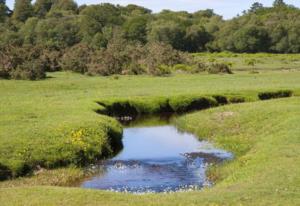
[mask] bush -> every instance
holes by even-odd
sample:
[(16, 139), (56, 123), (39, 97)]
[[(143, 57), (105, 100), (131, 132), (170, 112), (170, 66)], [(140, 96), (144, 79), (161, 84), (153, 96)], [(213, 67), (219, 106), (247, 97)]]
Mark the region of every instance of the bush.
[(37, 46), (37, 47), (28, 46), (20, 47), (7, 46), (0, 49), (0, 75), (5, 78), (22, 79), (26, 79), (33, 80), (42, 79), (46, 77), (43, 61), (39, 60), (42, 52), (41, 48)]
[(262, 92), (258, 94), (259, 99), (261, 100), (265, 100), (277, 98), (291, 97), (293, 95), (293, 91), (289, 90), (280, 90), (282, 91), (270, 92)]
[(18, 65), (16, 69), (11, 71), (10, 73), (10, 77), (14, 79), (21, 80), (35, 80), (44, 79), (46, 76), (45, 69), (44, 71), (44, 66), (41, 61), (37, 60), (30, 60), (32, 61), (27, 61), (20, 65)]
[[(147, 56), (145, 58), (144, 63), (147, 69), (149, 74), (155, 75), (159, 75), (163, 74), (167, 70), (165, 66), (171, 67), (175, 65), (176, 64), (180, 64), (185, 63), (185, 57), (183, 53), (175, 50), (169, 45), (164, 43), (158, 42), (153, 42), (146, 45)], [(163, 67), (162, 69), (162, 65), (164, 65)]]
[(42, 54), (40, 58), (44, 66), (44, 70), (47, 72), (51, 72), (60, 71), (62, 69), (60, 64), (62, 56), (62, 52), (60, 51), (52, 50), (48, 50), (44, 49)]
[(65, 70), (69, 70), (80, 73), (84, 74), (85, 73), (88, 71), (88, 63), (90, 62), (92, 51), (92, 49), (88, 46), (84, 44), (78, 44), (68, 49), (64, 55), (62, 56), (61, 63), (61, 67)]
[(208, 68), (208, 72), (212, 74), (216, 74), (221, 73), (231, 74), (233, 73), (228, 65), (224, 63), (212, 63), (214, 64), (210, 64), (210, 66)]

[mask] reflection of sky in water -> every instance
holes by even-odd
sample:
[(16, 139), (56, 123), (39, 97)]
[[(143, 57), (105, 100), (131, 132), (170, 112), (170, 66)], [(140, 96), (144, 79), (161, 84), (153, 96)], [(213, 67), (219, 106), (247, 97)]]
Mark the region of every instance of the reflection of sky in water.
[(104, 189), (118, 191), (141, 192), (152, 191), (152, 192), (175, 191), (184, 188), (201, 188), (204, 184), (208, 184), (206, 180), (205, 173), (206, 164), (202, 158), (189, 159), (182, 155), (186, 153), (199, 152), (211, 153), (221, 157), (227, 158), (231, 157), (230, 153), (217, 149), (207, 142), (198, 140), (193, 134), (179, 132), (174, 126), (166, 126), (145, 127), (133, 128), (124, 128), (123, 142), (124, 148), (116, 157), (111, 160), (106, 161), (103, 165), (98, 165), (99, 173), (90, 179), (84, 182), (81, 186), (87, 188)]
[(128, 128), (124, 130), (124, 137), (123, 142), (124, 146), (124, 150), (116, 157), (113, 159), (119, 160), (138, 159), (161, 158), (170, 157), (174, 157), (178, 156), (183, 153), (196, 151), (201, 145), (200, 143), (193, 135), (185, 133), (179, 133), (175, 127), (171, 126), (159, 126), (161, 127), (137, 128)]

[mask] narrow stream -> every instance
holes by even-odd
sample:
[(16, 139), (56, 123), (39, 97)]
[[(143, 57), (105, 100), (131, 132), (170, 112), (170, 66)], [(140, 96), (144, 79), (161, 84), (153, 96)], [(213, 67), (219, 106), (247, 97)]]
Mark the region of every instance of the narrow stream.
[(95, 175), (81, 184), (81, 187), (88, 188), (108, 190), (122, 192), (144, 193), (145, 192), (165, 192), (194, 189), (199, 189), (210, 184), (207, 180), (205, 173), (207, 167), (209, 163), (216, 163), (232, 158), (232, 154), (216, 148), (206, 141), (200, 141), (192, 134), (179, 131), (165, 119), (154, 120), (134, 121), (124, 128), (123, 141), (124, 149), (116, 156), (112, 159), (104, 161), (89, 168)]

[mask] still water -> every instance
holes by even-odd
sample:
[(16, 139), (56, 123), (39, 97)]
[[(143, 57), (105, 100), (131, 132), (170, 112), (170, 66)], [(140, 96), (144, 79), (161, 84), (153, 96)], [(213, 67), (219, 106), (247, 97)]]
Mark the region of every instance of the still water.
[(95, 175), (81, 184), (81, 187), (88, 188), (108, 190), (122, 192), (144, 193), (145, 192), (165, 192), (194, 189), (198, 189), (211, 184), (207, 180), (205, 173), (207, 167), (209, 163), (218, 162), (232, 158), (231, 154), (225, 151), (216, 148), (206, 141), (200, 141), (192, 134), (178, 131), (173, 125), (165, 123), (162, 126), (160, 121), (160, 125), (139, 124), (129, 126), (124, 129), (123, 140), (124, 149), (112, 159), (104, 161), (91, 167)]

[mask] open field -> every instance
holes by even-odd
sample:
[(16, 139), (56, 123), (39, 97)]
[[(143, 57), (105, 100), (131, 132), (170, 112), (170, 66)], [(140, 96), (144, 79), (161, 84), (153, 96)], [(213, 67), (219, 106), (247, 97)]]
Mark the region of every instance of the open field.
[(194, 55), (196, 59), (201, 60), (205, 62), (218, 62), (229, 63), (232, 67), (232, 71), (256, 72), (275, 71), (291, 71), (289, 70), (300, 71), (300, 54), (281, 54), (259, 53), (252, 54), (246, 53), (241, 53), (241, 54), (226, 52), (222, 52), (220, 53), (195, 53)]
[[(84, 161), (111, 155), (115, 149), (111, 143), (120, 138), (122, 128), (114, 119), (97, 114), (93, 111), (100, 108), (96, 101), (124, 99), (155, 99), (161, 97), (180, 98), (184, 95), (222, 95), (244, 97), (249, 103), (221, 107), (181, 117), (175, 123), (182, 129), (194, 132), (200, 137), (210, 138), (219, 146), (234, 152), (237, 156), (236, 160), (222, 167), (213, 169), (210, 173), (212, 178), (218, 181), (217, 187), (200, 192), (181, 193), (169, 195), (147, 195), (139, 196), (78, 189), (74, 188), (42, 187), (37, 185), (67, 185), (84, 176), (81, 170), (74, 167), (43, 172), (33, 177), (1, 182), (0, 202), (6, 205), (22, 205), (26, 202), (30, 205), (77, 205), (81, 204), (96, 205), (102, 204), (111, 205), (176, 205), (204, 203), (209, 204), (231, 205), (235, 203), (252, 204), (294, 204), (299, 203), (299, 176), (299, 138), (299, 129), (296, 124), (299, 120), (299, 97), (257, 103), (259, 92), (291, 89), (296, 97), (300, 95), (300, 71), (266, 71), (259, 74), (238, 73), (231, 75), (176, 75), (169, 77), (131, 76), (91, 77), (65, 72), (50, 73), (51, 78), (41, 81), (30, 82), (26, 81), (0, 80), (0, 89), (2, 98), (0, 98), (0, 152), (1, 150), (0, 163), (8, 167), (16, 176), (25, 174), (37, 165), (50, 168), (65, 165), (77, 165)], [(232, 116), (221, 115), (226, 111), (233, 112)]]

